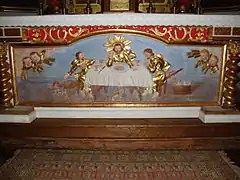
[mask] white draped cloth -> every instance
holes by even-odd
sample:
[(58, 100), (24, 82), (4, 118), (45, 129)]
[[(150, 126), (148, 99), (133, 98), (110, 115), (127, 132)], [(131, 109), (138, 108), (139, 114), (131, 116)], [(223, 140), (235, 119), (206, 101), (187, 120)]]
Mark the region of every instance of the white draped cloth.
[[(94, 67), (90, 69), (86, 75), (86, 79), (85, 83), (88, 85), (111, 86), (115, 86), (146, 87), (152, 87), (153, 83), (152, 78), (152, 76), (147, 69), (147, 68), (142, 65), (136, 66), (132, 69), (130, 69), (126, 63), (116, 63), (111, 67), (106, 67), (102, 69), (100, 68), (96, 69)], [(117, 66), (121, 66), (125, 68), (122, 70), (116, 70), (115, 68)]]

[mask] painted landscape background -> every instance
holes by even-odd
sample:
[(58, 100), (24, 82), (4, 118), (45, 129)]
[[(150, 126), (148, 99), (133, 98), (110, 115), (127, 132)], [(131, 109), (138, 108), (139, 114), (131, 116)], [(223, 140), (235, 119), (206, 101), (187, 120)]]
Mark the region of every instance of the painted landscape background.
[[(130, 92), (132, 88), (126, 87), (107, 87), (109, 92), (104, 91), (103, 87), (94, 97), (85, 95), (87, 93), (76, 93), (74, 88), (70, 89), (64, 89), (61, 87), (52, 88), (53, 82), (63, 82), (71, 80), (75, 81), (73, 76), (67, 80), (63, 78), (65, 73), (69, 71), (70, 65), (75, 58), (75, 53), (79, 51), (83, 52), (87, 58), (94, 59), (98, 62), (103, 59), (105, 64), (108, 56), (106, 51), (106, 47), (103, 45), (109, 37), (114, 37), (116, 34), (106, 34), (104, 35), (91, 37), (80, 41), (69, 46), (49, 47), (14, 47), (14, 59), (16, 67), (17, 87), (17, 94), (19, 103), (29, 102), (36, 103), (71, 103), (94, 102), (149, 102), (170, 103), (174, 102), (178, 103), (185, 102), (216, 102), (218, 98), (220, 70), (213, 75), (203, 73), (200, 66), (198, 69), (194, 68), (197, 58), (188, 58), (187, 53), (193, 50), (200, 50), (205, 49), (207, 50), (219, 58), (218, 66), (221, 67), (223, 49), (221, 47), (199, 46), (178, 46), (173, 45), (169, 46), (159, 41), (149, 38), (141, 36), (126, 34), (120, 34), (125, 38), (132, 41), (131, 48), (137, 55), (136, 59), (144, 69), (144, 60), (146, 59), (143, 53), (143, 49), (150, 48), (156, 53), (161, 53), (171, 65), (170, 71), (183, 68), (183, 70), (173, 77), (168, 80), (167, 85), (167, 94), (160, 96), (149, 95), (141, 96), (136, 92)], [(30, 54), (32, 52), (40, 52), (43, 50), (47, 51), (45, 56), (57, 59), (50, 66), (45, 64), (41, 73), (28, 71), (27, 74), (27, 79), (23, 80), (22, 77), (23, 58)], [(183, 95), (175, 94), (172, 87), (179, 83), (191, 83), (192, 91), (190, 94)], [(115, 90), (121, 91), (125, 96), (113, 98)]]

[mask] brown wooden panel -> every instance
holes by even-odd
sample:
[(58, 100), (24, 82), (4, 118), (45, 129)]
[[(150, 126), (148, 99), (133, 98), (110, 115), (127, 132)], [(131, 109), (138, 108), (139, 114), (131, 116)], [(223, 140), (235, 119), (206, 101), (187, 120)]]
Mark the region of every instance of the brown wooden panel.
[(234, 27), (233, 30), (233, 35), (235, 35), (240, 36), (240, 27)]
[(3, 30), (4, 29), (0, 28), (0, 36), (3, 36)]
[(215, 30), (215, 34), (213, 35), (231, 35), (231, 27), (218, 27), (214, 28)]
[(189, 149), (192, 148), (208, 148), (212, 149), (227, 148), (240, 148), (239, 142), (240, 136), (240, 123), (223, 124), (219, 123), (215, 124), (204, 124), (198, 119), (38, 119), (29, 124), (9, 123), (4, 123), (0, 124), (0, 135), (7, 146), (16, 146), (23, 147), (26, 143), (26, 147), (41, 146), (41, 147), (72, 148), (116, 148), (130, 148), (134, 149), (143, 148), (156, 148), (154, 149), (175, 148)]
[(22, 42), (22, 38), (10, 38), (2, 37), (0, 36), (1, 41), (12, 42)]
[(56, 139), (47, 138), (43, 139), (39, 138), (27, 138), (21, 139), (17, 138), (13, 139), (1, 139), (2, 145), (4, 147), (7, 149), (26, 148), (56, 148), (63, 149), (67, 148), (76, 149), (100, 149), (115, 150), (119, 150), (152, 149), (164, 150), (169, 149), (200, 149), (204, 150), (221, 149), (240, 149), (240, 137), (234, 137), (236, 138), (230, 137), (232, 138), (169, 138), (141, 139), (87, 139), (89, 138), (82, 139), (54, 138)]
[(88, 119), (90, 118), (74, 118), (70, 119), (62, 118), (61, 119), (55, 118), (39, 118), (37, 119), (30, 124), (35, 125), (43, 125), (60, 126), (65, 125), (70, 126), (77, 125), (81, 126), (86, 125), (133, 125), (159, 125), (157, 126), (166, 125), (184, 125), (195, 124), (195, 125), (199, 124), (203, 124), (202, 121), (196, 118), (173, 119), (167, 118), (160, 118), (162, 119), (156, 118), (136, 118), (138, 119), (128, 118), (123, 119), (121, 118), (103, 118), (105, 119), (94, 118)]
[(5, 28), (4, 30), (5, 36), (21, 36), (21, 33), (19, 28)]
[(236, 136), (240, 135), (240, 124), (236, 123), (228, 124), (204, 124), (199, 121), (201, 120), (191, 119), (184, 120), (182, 119), (159, 119), (161, 120), (153, 119), (121, 119), (111, 119), (107, 120), (95, 119), (49, 119), (49, 123), (47, 119), (39, 119), (34, 122), (30, 124), (18, 124), (4, 123), (0, 125), (0, 136), (9, 137), (34, 137), (75, 138), (142, 138), (155, 138), (194, 137), (225, 137)]
[(121, 125), (114, 127), (109, 126), (101, 127), (87, 127), (85, 126), (79, 127), (71, 126), (73, 127), (40, 126), (18, 125), (6, 126), (2, 125), (0, 128), (0, 135), (6, 137), (50, 137), (59, 138), (63, 137), (68, 138), (121, 138), (140, 138), (144, 137), (151, 138), (159, 137), (163, 138), (186, 137), (224, 137), (235, 136), (239, 134), (239, 126), (232, 124), (227, 126), (225, 125), (199, 126), (172, 126), (165, 126), (167, 127), (159, 126), (160, 127), (154, 126), (145, 127), (131, 126), (121, 126)]

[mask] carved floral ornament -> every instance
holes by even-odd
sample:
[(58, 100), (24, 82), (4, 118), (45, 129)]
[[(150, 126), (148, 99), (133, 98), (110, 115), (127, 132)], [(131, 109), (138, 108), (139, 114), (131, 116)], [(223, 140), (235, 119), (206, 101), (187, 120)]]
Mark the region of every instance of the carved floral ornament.
[(68, 44), (73, 42), (84, 37), (93, 35), (114, 32), (124, 32), (133, 33), (151, 36), (162, 40), (168, 43), (181, 42), (206, 42), (208, 39), (208, 33), (209, 29), (208, 27), (188, 26), (69, 26), (67, 27), (41, 27), (25, 28), (23, 32), (23, 39), (28, 42), (35, 43), (53, 43)]

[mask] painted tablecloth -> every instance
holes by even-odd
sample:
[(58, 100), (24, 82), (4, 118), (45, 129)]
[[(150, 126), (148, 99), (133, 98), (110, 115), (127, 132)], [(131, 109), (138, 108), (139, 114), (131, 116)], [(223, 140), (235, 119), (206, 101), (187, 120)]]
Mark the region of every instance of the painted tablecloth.
[(110, 86), (124, 86), (145, 87), (151, 87), (153, 83), (151, 74), (149, 72), (146, 67), (145, 67), (141, 65), (135, 67), (135, 68), (131, 69), (127, 66), (120, 63), (117, 63), (117, 65), (124, 66), (124, 70), (117, 70), (115, 69), (116, 65), (111, 67), (106, 67), (101, 70), (101, 67), (100, 69), (94, 68), (90, 69), (86, 76), (86, 81), (85, 81), (87, 85), (91, 85)]

